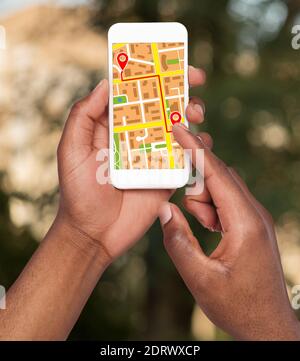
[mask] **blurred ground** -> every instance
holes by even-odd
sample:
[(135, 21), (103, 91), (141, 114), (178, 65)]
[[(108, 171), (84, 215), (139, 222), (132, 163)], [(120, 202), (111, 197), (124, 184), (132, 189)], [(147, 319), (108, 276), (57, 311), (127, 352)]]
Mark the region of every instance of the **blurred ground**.
[[(208, 75), (208, 83), (203, 89), (192, 91), (205, 99), (207, 111), (207, 124), (201, 128), (207, 130), (214, 136), (216, 153), (239, 171), (255, 195), (273, 214), (276, 224), (283, 264), (288, 286), (300, 283), (300, 157), (300, 81), (299, 52), (292, 50), (290, 30), (300, 13), (297, 1), (262, 0), (202, 1), (112, 1), (94, 1), (85, 6), (65, 8), (52, 5), (32, 6), (0, 18), (0, 24), (5, 26), (7, 33), (7, 49), (0, 52), (0, 282), (7, 287), (13, 282), (54, 219), (57, 203), (56, 149), (67, 113), (74, 100), (84, 95), (106, 74), (106, 34), (109, 26), (116, 21), (182, 21), (190, 31), (190, 62), (205, 69)], [(224, 339), (228, 337), (212, 325), (197, 307), (174, 269), (162, 246), (160, 228), (157, 221), (141, 242), (111, 267), (91, 298), (72, 334), (70, 339)], [(192, 228), (207, 253), (217, 244), (218, 236), (202, 229), (193, 218), (189, 217)], [(179, 194), (174, 200), (179, 203)]]

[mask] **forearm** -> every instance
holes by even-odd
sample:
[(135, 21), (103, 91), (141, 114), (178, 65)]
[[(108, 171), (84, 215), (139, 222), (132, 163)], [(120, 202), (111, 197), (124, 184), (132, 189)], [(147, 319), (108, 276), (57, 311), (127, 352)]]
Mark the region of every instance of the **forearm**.
[(109, 263), (109, 259), (103, 250), (84, 235), (69, 227), (57, 218), (47, 235), (17, 280), (10, 289), (7, 296), (7, 309), (0, 312), (0, 340), (61, 340), (66, 339), (79, 316), (86, 302), (104, 270)]

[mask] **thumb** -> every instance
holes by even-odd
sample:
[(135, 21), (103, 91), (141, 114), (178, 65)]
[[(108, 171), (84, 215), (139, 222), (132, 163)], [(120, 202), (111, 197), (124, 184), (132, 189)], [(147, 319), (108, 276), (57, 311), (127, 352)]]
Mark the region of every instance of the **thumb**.
[(209, 260), (203, 252), (197, 240), (194, 236), (186, 219), (178, 207), (173, 204), (166, 202), (161, 207), (159, 211), (159, 216), (163, 231), (164, 237), (164, 245), (175, 266), (186, 284), (195, 297), (201, 285), (204, 285), (207, 261)]
[(66, 123), (64, 129), (60, 144), (60, 147), (67, 151), (72, 151), (77, 150), (81, 147), (93, 149), (93, 145), (95, 129), (95, 126), (100, 122), (103, 115), (105, 113), (108, 101), (108, 83), (106, 79), (103, 79), (93, 91), (89, 95), (75, 103), (72, 108)]
[(59, 173), (63, 171), (69, 173), (85, 161), (94, 149), (101, 141), (105, 144), (107, 138), (107, 134), (99, 134), (98, 129), (102, 118), (105, 113), (108, 101), (108, 83), (106, 79), (103, 79), (98, 85), (89, 95), (74, 104), (65, 125), (61, 139), (57, 150)]

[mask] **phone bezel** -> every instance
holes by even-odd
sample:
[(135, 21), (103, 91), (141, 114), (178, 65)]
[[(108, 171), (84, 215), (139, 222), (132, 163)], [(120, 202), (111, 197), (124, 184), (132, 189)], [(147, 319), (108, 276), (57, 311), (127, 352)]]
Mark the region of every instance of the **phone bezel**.
[[(109, 162), (110, 178), (112, 183), (116, 188), (123, 189), (160, 189), (165, 188), (170, 189), (182, 187), (187, 184), (189, 178), (190, 166), (190, 159), (185, 151), (185, 168), (181, 169), (135, 169), (131, 170), (125, 169), (114, 169), (114, 162), (113, 139), (113, 90), (112, 43), (149, 42), (183, 42), (185, 46), (184, 61), (184, 108), (186, 109), (188, 102), (188, 34), (185, 26), (180, 23), (174, 22), (166, 22), (164, 23), (118, 23), (111, 26), (108, 32), (108, 57), (109, 79)], [(186, 119), (184, 123), (188, 126)]]

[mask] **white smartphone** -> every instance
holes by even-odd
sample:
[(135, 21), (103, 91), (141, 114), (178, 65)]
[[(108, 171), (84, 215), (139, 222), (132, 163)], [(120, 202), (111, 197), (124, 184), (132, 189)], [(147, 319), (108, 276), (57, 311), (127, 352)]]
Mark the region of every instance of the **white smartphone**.
[(185, 117), (185, 111), (188, 101), (188, 68), (187, 29), (180, 23), (164, 22), (166, 23), (117, 23), (110, 27), (108, 34), (108, 55), (110, 94), (109, 101), (110, 149), (110, 176), (112, 184), (117, 188), (123, 189), (156, 188), (176, 188), (184, 186), (188, 182), (190, 167), (190, 161), (188, 155), (175, 140), (172, 131), (173, 124), (181, 122), (187, 125)]

